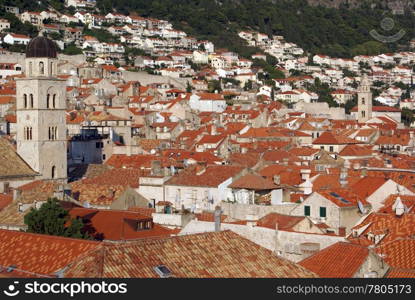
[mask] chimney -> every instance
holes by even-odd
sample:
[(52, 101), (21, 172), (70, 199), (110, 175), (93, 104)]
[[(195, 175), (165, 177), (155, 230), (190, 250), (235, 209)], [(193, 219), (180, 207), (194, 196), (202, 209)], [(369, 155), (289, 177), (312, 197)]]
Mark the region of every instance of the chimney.
[(309, 169), (301, 169), (300, 171), (302, 180), (306, 181), (310, 178), (311, 170)]
[(108, 196), (109, 198), (113, 198), (115, 195), (116, 191), (113, 189), (109, 189)]
[(274, 175), (273, 178), (273, 180), (276, 185), (280, 185), (280, 175)]
[(350, 169), (351, 165), (350, 161), (347, 159), (346, 159), (344, 163), (344, 168), (349, 169)]
[(221, 227), (221, 217), (222, 213), (221, 208), (220, 206), (216, 206), (215, 209), (214, 214), (215, 228), (215, 232), (219, 232)]
[(402, 199), (398, 196), (394, 204), (394, 207), (396, 216), (402, 216), (405, 212), (405, 207), (401, 200)]
[(13, 201), (17, 201), (20, 197), (21, 196), (21, 192), (20, 190), (16, 188), (16, 189), (13, 190)]
[(256, 215), (252, 214), (248, 214), (246, 217), (247, 225), (251, 227), (255, 227), (257, 225), (257, 221), (258, 219)]
[(344, 227), (339, 227), (339, 234), (338, 232), (339, 236), (344, 236), (342, 237), (346, 236), (346, 228)]
[(196, 175), (199, 176), (206, 172), (206, 165), (197, 165), (196, 168)]
[(0, 193), (7, 193), (7, 189), (6, 185), (9, 183), (4, 182), (0, 182)]
[(217, 135), (217, 129), (215, 124), (214, 123), (211, 127), (211, 135)]
[(346, 186), (348, 182), (347, 179), (348, 173), (346, 168), (341, 168), (340, 177), (339, 176), (340, 184), (342, 187)]
[(157, 160), (155, 160), (151, 162), (151, 175), (158, 176), (162, 175), (161, 161)]
[(306, 195), (310, 195), (312, 193), (313, 187), (313, 183), (308, 179), (302, 184), (301, 185), (303, 189), (303, 193)]

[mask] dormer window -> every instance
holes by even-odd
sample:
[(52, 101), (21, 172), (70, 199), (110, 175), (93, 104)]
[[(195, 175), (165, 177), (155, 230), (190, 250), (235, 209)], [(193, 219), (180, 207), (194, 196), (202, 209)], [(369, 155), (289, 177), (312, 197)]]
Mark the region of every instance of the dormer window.
[(137, 231), (145, 230), (149, 230), (153, 228), (153, 224), (152, 220), (139, 220), (137, 223)]

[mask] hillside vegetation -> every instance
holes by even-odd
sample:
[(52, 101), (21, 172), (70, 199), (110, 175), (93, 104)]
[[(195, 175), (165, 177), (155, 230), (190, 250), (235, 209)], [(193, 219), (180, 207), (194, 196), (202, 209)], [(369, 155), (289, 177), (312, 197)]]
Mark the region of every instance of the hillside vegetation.
[[(128, 14), (136, 13), (141, 15), (167, 19), (173, 22), (175, 26), (199, 38), (209, 38), (220, 47), (227, 47), (234, 50), (240, 48), (242, 44), (237, 36), (237, 32), (242, 29), (253, 29), (269, 34), (283, 35), (287, 41), (296, 43), (306, 50), (312, 53), (320, 53), (342, 57), (350, 57), (357, 54), (374, 54), (387, 51), (394, 51), (401, 45), (405, 46), (414, 35), (415, 16), (409, 11), (403, 16), (394, 16), (385, 6), (380, 4), (373, 8), (370, 4), (364, 2), (357, 8), (350, 8), (345, 4), (341, 4), (339, 8), (334, 8), (310, 5), (306, 0), (277, 1), (269, 0), (224, 0), (220, 1), (210, 0), (116, 0), (98, 0), (98, 7), (104, 12), (116, 10), (121, 13)], [(373, 29), (386, 36), (392, 35), (402, 29), (406, 31), (405, 36), (396, 43), (390, 44), (379, 43), (372, 38), (369, 33)], [(394, 28), (388, 32), (382, 30), (380, 23), (382, 19), (389, 16), (396, 22)]]

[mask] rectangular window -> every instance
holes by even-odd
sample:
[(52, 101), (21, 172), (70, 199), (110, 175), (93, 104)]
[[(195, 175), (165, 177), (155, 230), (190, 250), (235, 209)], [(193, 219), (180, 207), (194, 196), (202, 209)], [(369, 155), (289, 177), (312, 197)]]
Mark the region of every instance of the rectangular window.
[(329, 152), (333, 152), (334, 151), (334, 147), (332, 146), (329, 147)]
[(310, 216), (311, 209), (310, 206), (304, 206), (304, 215), (306, 216)]
[(320, 217), (325, 218), (326, 216), (326, 207), (320, 207)]

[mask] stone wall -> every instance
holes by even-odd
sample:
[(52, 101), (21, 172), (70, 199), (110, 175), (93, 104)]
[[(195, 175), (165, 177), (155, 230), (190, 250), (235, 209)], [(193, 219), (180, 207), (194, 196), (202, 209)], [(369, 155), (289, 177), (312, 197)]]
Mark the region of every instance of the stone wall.
[(274, 205), (266, 206), (262, 205), (246, 204), (235, 204), (226, 202), (222, 202), (220, 205), (222, 209), (223, 214), (236, 219), (245, 220), (247, 215), (253, 215), (260, 218), (270, 213), (278, 213), (282, 214), (289, 215), (294, 208), (298, 206), (298, 204), (292, 203), (286, 203), (279, 205)]
[[(305, 243), (312, 243), (317, 245), (320, 251), (321, 250), (337, 242), (346, 240), (343, 238), (345, 237), (320, 234), (306, 233), (278, 230), (268, 228), (249, 225), (245, 225), (222, 223), (221, 226), (221, 230), (230, 230), (255, 243), (267, 249), (272, 251), (281, 256), (292, 261), (296, 262), (300, 261), (312, 253), (304, 254), (301, 250), (301, 245)], [(192, 220), (184, 227), (180, 233), (180, 235), (193, 234), (197, 233), (210, 232), (214, 231), (215, 222), (211, 222)]]

